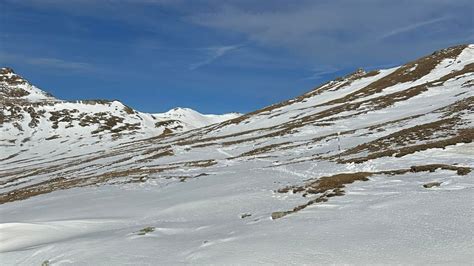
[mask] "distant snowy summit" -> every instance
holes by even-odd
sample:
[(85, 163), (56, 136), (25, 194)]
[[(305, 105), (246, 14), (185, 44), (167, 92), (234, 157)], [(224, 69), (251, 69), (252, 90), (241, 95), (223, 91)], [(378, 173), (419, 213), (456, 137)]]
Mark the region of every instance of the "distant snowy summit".
[[(191, 130), (238, 117), (239, 113), (232, 113), (220, 115), (203, 114), (188, 108), (175, 108), (167, 112), (152, 114), (139, 112), (118, 101), (99, 100), (66, 101), (55, 98), (50, 94), (38, 88), (16, 73), (9, 67), (0, 68), (0, 125), (3, 133), (2, 142), (24, 146), (26, 142), (36, 143), (50, 139), (63, 138), (76, 138), (86, 140), (84, 146), (93, 143), (94, 137), (117, 140), (126, 135), (136, 135), (142, 137), (153, 137)], [(21, 142), (15, 140), (26, 140)]]
[(195, 128), (204, 127), (208, 125), (222, 122), (228, 120), (236, 118), (243, 114), (237, 113), (229, 113), (220, 115), (210, 114), (202, 114), (192, 109), (188, 108), (182, 108), (178, 107), (170, 110), (164, 113), (153, 114), (154, 116), (165, 120), (165, 121), (174, 120), (180, 121), (185, 123), (191, 128)]

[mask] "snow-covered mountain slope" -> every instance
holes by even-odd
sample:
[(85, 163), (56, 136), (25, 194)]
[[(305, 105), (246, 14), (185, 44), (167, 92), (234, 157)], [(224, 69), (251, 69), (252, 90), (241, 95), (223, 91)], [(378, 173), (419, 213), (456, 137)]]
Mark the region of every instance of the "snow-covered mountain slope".
[(168, 124), (172, 124), (172, 122), (176, 122), (179, 128), (175, 128), (174, 127), (175, 131), (181, 129), (180, 125), (185, 129), (177, 132), (203, 127), (239, 117), (242, 114), (236, 113), (229, 113), (220, 115), (206, 114), (202, 114), (194, 110), (187, 108), (174, 108), (165, 113), (161, 113), (153, 114), (154, 117), (163, 121), (162, 123)]
[(26, 80), (8, 68), (0, 68), (0, 127), (2, 131), (0, 141), (3, 151), (0, 157), (5, 159), (4, 155), (11, 152), (34, 149), (47, 155), (51, 150), (51, 140), (56, 139), (65, 146), (71, 144), (87, 147), (91, 145), (128, 141), (132, 139), (158, 136), (190, 130), (237, 117), (241, 114), (234, 113), (219, 115), (204, 115), (190, 109), (176, 108), (165, 113), (151, 114), (136, 111), (118, 101), (94, 100), (77, 101), (73, 102), (60, 100), (32, 85)]
[(53, 96), (46, 93), (32, 85), (27, 81), (20, 76), (15, 73), (11, 68), (0, 68), (0, 99), (3, 104), (7, 99), (13, 101), (39, 102), (44, 101), (57, 101)]
[(474, 45), (462, 45), (442, 50), (399, 67), (367, 73), (361, 70), (323, 85), (299, 97), (220, 123), (176, 134), (128, 140), (101, 146), (90, 139), (86, 149), (79, 143), (64, 143), (59, 139), (48, 139), (48, 145), (24, 149), (19, 146), (3, 149), (0, 174), (0, 231), (0, 260), (8, 264), (68, 263), (87, 264), (153, 264), (266, 263), (271, 264), (380, 263), (470, 263), (474, 256), (473, 207), (474, 127)]

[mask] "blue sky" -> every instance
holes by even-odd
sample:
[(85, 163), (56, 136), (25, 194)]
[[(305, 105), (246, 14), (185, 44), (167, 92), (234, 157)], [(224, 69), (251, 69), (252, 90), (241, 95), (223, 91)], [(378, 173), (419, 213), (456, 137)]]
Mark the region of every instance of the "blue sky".
[(296, 1), (155, 0), (0, 0), (0, 66), (10, 66), (38, 86), (62, 99), (118, 99), (140, 111), (162, 112), (177, 106), (192, 108), (204, 113), (247, 112), (299, 95), (328, 80), (351, 72), (360, 67), (368, 69), (385, 68), (403, 63), (441, 48), (457, 44), (474, 42), (474, 0), (369, 0)]

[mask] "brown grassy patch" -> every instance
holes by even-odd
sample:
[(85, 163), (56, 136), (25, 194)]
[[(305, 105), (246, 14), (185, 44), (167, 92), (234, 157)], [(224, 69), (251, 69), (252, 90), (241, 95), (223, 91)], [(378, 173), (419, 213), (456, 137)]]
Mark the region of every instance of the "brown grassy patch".
[(151, 168), (141, 169), (143, 168), (134, 168), (125, 170), (121, 170), (109, 172), (103, 174), (85, 177), (71, 179), (67, 179), (62, 177), (54, 178), (35, 184), (23, 187), (22, 188), (0, 194), (0, 204), (26, 199), (35, 196), (52, 192), (58, 190), (71, 189), (69, 188), (90, 186), (104, 183), (110, 180), (121, 177), (142, 177), (151, 174), (157, 173), (177, 168), (174, 166), (169, 167)]
[(291, 191), (294, 193), (298, 193), (303, 192), (310, 194), (314, 194), (323, 193), (329, 190), (338, 189), (344, 188), (346, 184), (350, 184), (356, 181), (368, 181), (369, 176), (373, 175), (373, 173), (367, 172), (357, 172), (355, 173), (343, 173), (330, 176), (326, 176), (319, 178), (315, 181), (309, 183), (303, 186), (292, 186), (279, 189), (277, 192), (282, 193), (286, 193)]
[(364, 172), (359, 172), (357, 173), (347, 173), (337, 174), (332, 176), (328, 176), (319, 178), (316, 182), (310, 184), (306, 188), (306, 192), (310, 194), (324, 193), (329, 190), (338, 189), (344, 188), (346, 184), (350, 184), (356, 181), (369, 181), (368, 177), (372, 175), (372, 173)]
[(130, 107), (126, 105), (124, 105), (123, 111), (128, 114), (131, 114), (129, 115), (135, 114), (135, 111)]
[(269, 152), (275, 149), (275, 148), (290, 144), (292, 143), (290, 142), (284, 142), (282, 143), (272, 144), (261, 147), (241, 154), (237, 156), (232, 158), (232, 159), (242, 157), (249, 156), (253, 156)]
[(152, 161), (157, 159), (160, 158), (168, 156), (173, 156), (174, 154), (173, 150), (164, 150), (166, 151), (162, 151), (150, 156), (143, 159), (137, 161), (137, 163), (146, 162)]
[(172, 135), (173, 133), (174, 132), (170, 129), (168, 128), (165, 128), (161, 134), (160, 136), (162, 137)]
[(423, 172), (427, 171), (430, 172), (434, 172), (438, 169), (456, 171), (458, 175), (466, 175), (470, 173), (472, 168), (468, 167), (462, 167), (454, 165), (438, 164), (431, 164), (427, 165), (413, 166), (410, 168), (411, 172)]
[(370, 176), (375, 175), (396, 175), (405, 174), (411, 172), (433, 172), (437, 169), (456, 171), (458, 175), (465, 175), (471, 171), (471, 167), (463, 167), (454, 165), (438, 164), (429, 164), (425, 165), (413, 166), (408, 169), (386, 170), (387, 171), (367, 172), (341, 173), (330, 176), (325, 176), (317, 179), (309, 180), (306, 184), (299, 186), (289, 186), (277, 190), (278, 193), (286, 193), (290, 192), (295, 193), (301, 193), (305, 197), (314, 194), (320, 195), (304, 204), (287, 211), (280, 211), (272, 213), (272, 219), (279, 219), (289, 214), (297, 212), (307, 207), (316, 203), (328, 201), (329, 198), (337, 196), (343, 196), (345, 193), (344, 189), (346, 185), (350, 184), (356, 181), (368, 181)]
[(435, 112), (444, 114), (443, 115), (443, 119), (444, 118), (452, 116), (458, 116), (463, 112), (474, 112), (474, 96), (472, 96), (466, 98), (444, 107), (437, 110)]
[(185, 162), (184, 165), (190, 167), (208, 167), (217, 164), (217, 162), (216, 161), (211, 159), (212, 160), (205, 160), (195, 161)]
[(390, 148), (390, 147), (403, 146), (412, 143), (418, 143), (416, 142), (431, 140), (434, 135), (438, 133), (443, 133), (442, 136), (448, 136), (453, 134), (452, 129), (457, 125), (461, 124), (461, 119), (457, 118), (449, 118), (415, 126), (401, 130), (370, 142), (359, 145), (341, 154), (343, 156), (356, 153), (363, 152), (363, 151), (374, 152)]
[(178, 120), (169, 119), (171, 120), (166, 120), (157, 122), (155, 123), (155, 127), (167, 127), (174, 124), (178, 124), (182, 123)]

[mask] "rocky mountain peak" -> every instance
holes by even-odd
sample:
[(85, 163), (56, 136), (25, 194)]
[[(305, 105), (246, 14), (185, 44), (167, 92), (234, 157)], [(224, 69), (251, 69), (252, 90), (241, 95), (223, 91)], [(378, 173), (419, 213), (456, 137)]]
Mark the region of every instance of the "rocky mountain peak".
[(15, 73), (13, 69), (8, 67), (2, 67), (0, 70), (0, 101), (4, 102), (21, 101), (32, 102), (53, 101), (57, 100), (50, 94), (38, 88), (31, 84), (25, 79), (21, 76)]
[(27, 81), (20, 76), (15, 73), (12, 68), (6, 67), (2, 67), (4, 68), (0, 68), (0, 82), (6, 84), (10, 85), (14, 85), (25, 84)]

